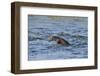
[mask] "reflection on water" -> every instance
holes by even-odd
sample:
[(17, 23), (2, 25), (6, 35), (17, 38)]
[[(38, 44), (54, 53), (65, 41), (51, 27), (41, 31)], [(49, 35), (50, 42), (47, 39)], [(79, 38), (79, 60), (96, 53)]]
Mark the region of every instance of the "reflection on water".
[[(54, 16), (41, 16), (29, 15), (28, 18), (28, 60), (46, 60), (63, 59), (71, 59), (78, 58), (76, 59), (83, 58), (88, 58), (88, 29), (87, 25), (88, 27), (88, 18), (86, 17), (62, 17), (58, 16), (60, 17)], [(51, 35), (56, 36), (57, 36), (62, 38), (68, 41), (71, 45), (69, 46), (65, 46), (58, 44), (54, 41), (49, 41), (48, 38), (49, 36), (53, 36)]]

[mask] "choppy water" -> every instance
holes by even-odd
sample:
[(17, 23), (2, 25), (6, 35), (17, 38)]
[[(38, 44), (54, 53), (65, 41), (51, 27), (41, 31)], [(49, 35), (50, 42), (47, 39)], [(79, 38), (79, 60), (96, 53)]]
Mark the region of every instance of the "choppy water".
[[(86, 17), (58, 17), (54, 16), (56, 17), (50, 16), (41, 16), (29, 15), (28, 18), (28, 60), (47, 60), (64, 59), (73, 59), (78, 58), (76, 59), (83, 58), (88, 58), (88, 26), (87, 28), (88, 24), (88, 18)], [(63, 38), (68, 41), (71, 45), (69, 46), (65, 46), (57, 44), (55, 41), (50, 41), (49, 42), (48, 37), (52, 35), (57, 36)]]

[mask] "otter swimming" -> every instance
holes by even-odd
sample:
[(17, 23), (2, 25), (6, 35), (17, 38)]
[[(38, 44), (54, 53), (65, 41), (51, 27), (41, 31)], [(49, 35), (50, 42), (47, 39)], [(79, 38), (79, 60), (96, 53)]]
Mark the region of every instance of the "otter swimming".
[(70, 45), (70, 43), (64, 39), (57, 36), (51, 36), (50, 35), (49, 40), (55, 41), (59, 44), (64, 45), (68, 45), (66, 46)]

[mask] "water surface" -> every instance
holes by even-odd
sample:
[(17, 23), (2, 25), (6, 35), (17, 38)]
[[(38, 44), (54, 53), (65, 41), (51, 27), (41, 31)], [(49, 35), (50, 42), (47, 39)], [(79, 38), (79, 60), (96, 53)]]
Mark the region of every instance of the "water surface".
[[(66, 17), (54, 16), (44, 16), (40, 15), (42, 16), (36, 15), (29, 15), (28, 18), (28, 60), (47, 60), (64, 59), (75, 59), (84, 58), (88, 58), (88, 18), (86, 17), (72, 17), (64, 16)], [(58, 44), (54, 41), (49, 41), (48, 38), (50, 36), (57, 36), (62, 38), (68, 41), (71, 45), (69, 46), (65, 46)]]

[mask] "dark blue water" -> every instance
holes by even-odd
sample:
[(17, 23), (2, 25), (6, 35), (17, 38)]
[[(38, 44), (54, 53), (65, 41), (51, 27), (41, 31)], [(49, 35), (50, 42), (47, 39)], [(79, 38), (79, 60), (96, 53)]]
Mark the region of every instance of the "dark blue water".
[[(28, 60), (47, 60), (64, 59), (75, 59), (84, 58), (88, 58), (88, 18), (86, 17), (63, 17), (57, 16), (59, 17), (55, 16), (41, 16), (29, 15), (28, 18)], [(69, 46), (65, 46), (58, 44), (54, 41), (49, 41), (48, 38), (50, 36), (57, 36), (62, 38), (68, 41), (71, 45)]]

